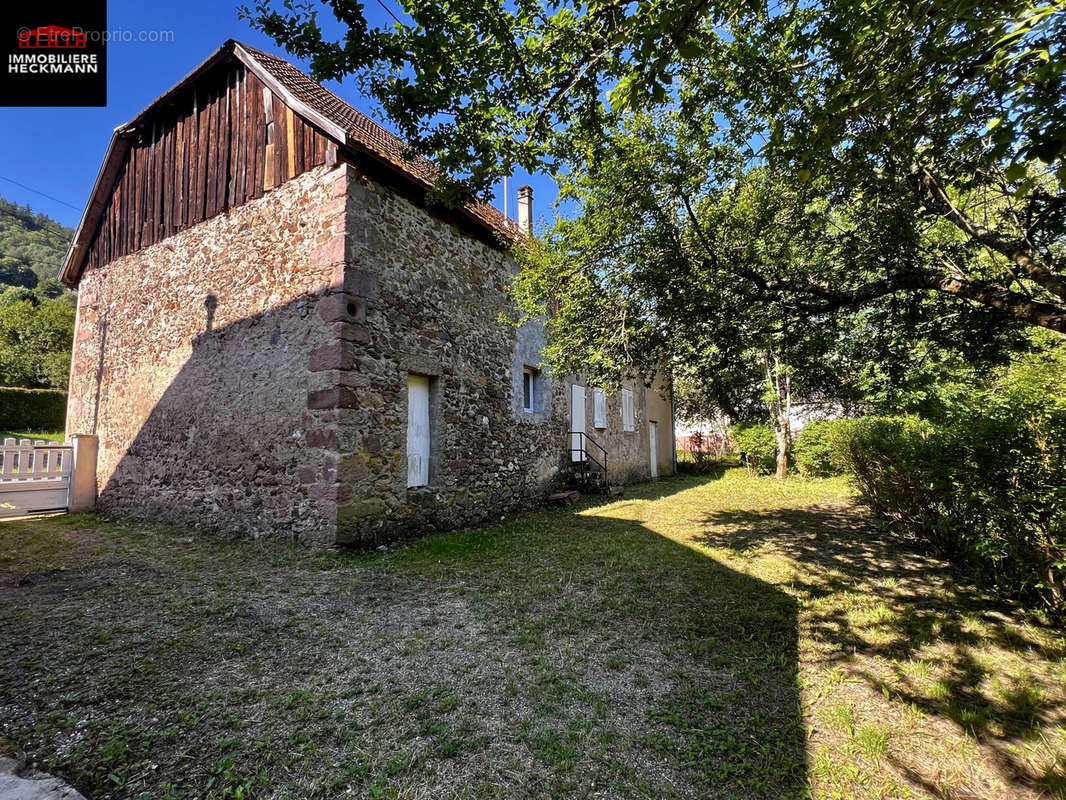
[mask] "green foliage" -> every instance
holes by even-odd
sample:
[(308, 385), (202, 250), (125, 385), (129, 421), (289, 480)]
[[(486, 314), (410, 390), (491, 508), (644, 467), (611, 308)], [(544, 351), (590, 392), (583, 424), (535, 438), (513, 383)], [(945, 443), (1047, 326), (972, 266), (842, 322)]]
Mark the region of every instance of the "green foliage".
[(37, 285), (38, 279), (35, 273), (21, 261), (15, 258), (0, 256), (0, 284), (31, 289)]
[[(336, 80), (354, 74), (412, 144), (482, 195), (516, 167), (550, 170), (582, 213), (601, 184), (619, 182), (622, 172), (650, 172), (649, 179), (629, 183), (627, 194), (642, 192), (640, 217), (629, 213), (621, 195), (613, 203), (621, 218), (605, 227), (613, 251), (576, 247), (565, 254), (577, 272), (608, 271), (617, 279), (643, 269), (642, 253), (676, 280), (661, 286), (659, 300), (695, 278), (692, 266), (748, 281), (751, 295), (802, 316), (842, 307), (855, 308), (896, 293), (934, 291), (984, 304), (994, 314), (1066, 332), (1066, 284), (1061, 240), (1066, 231), (1066, 57), (1066, 11), (1060, 3), (1031, 7), (1013, 0), (889, 0), (857, 8), (848, 0), (787, 5), (669, 0), (616, 4), (523, 0), (503, 5), (482, 0), (402, 0), (403, 19), (394, 25), (371, 28), (358, 0), (321, 2), (341, 23), (341, 37), (331, 42), (316, 17), (319, 3), (259, 0), (243, 15), (297, 56), (310, 58), (317, 77)], [(719, 198), (752, 166), (765, 166), (805, 202), (769, 215), (768, 235), (751, 244), (756, 251), (778, 230), (791, 232), (812, 260), (805, 227), (838, 255), (803, 276), (733, 268), (713, 226), (702, 219), (702, 200)], [(456, 200), (459, 187), (442, 177), (443, 196)], [(682, 234), (670, 241), (659, 234), (680, 226)]]
[(72, 232), (44, 215), (0, 198), (0, 386), (67, 388), (75, 305), (74, 296), (61, 285), (56, 278)]
[(29, 300), (23, 300), (0, 306), (0, 384), (9, 386), (65, 388), (68, 380), (75, 315), (75, 309), (64, 298), (36, 303)]
[(34, 289), (39, 283), (47, 281), (55, 282), (74, 231), (61, 225), (44, 214), (33, 212), (30, 208), (0, 198), (0, 284)]
[(805, 425), (793, 442), (793, 454), (798, 468), (805, 477), (829, 477), (841, 474), (845, 470), (840, 461), (840, 453), (846, 438), (846, 433), (853, 420), (847, 419), (813, 420)]
[(838, 455), (872, 510), (894, 519), (905, 530), (928, 541), (937, 551), (970, 569), (982, 583), (1008, 595), (1039, 602), (1058, 615), (1066, 614), (1066, 399), (1066, 344), (1032, 355), (1003, 372), (996, 384), (955, 408), (953, 416), (939, 425), (913, 417), (867, 417), (845, 427)]
[(737, 450), (742, 456), (744, 463), (752, 474), (771, 474), (776, 468), (776, 441), (773, 429), (767, 425), (754, 423), (733, 425), (731, 434)]
[(867, 503), (873, 511), (893, 518), (906, 530), (917, 533), (931, 542), (941, 554), (952, 555), (954, 537), (941, 526), (941, 504), (946, 497), (950, 497), (950, 479), (945, 470), (945, 455), (942, 438), (934, 435), (936, 430), (931, 423), (912, 416), (901, 417), (866, 417), (855, 421), (848, 428), (836, 452), (840, 464), (852, 477)]
[(61, 430), (65, 427), (66, 405), (66, 393), (58, 390), (38, 389), (28, 389), (0, 387), (0, 430), (17, 431), (48, 430), (52, 431)]

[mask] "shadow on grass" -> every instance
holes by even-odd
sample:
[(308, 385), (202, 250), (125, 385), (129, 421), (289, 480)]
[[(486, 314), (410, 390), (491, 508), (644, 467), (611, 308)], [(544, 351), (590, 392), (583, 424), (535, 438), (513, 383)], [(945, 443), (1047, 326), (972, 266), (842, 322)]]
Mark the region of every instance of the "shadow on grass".
[(723, 477), (729, 469), (737, 467), (738, 463), (735, 459), (725, 460), (711, 460), (699, 463), (679, 459), (677, 463), (677, 470), (679, 475), (696, 477), (708, 480), (717, 480)]
[[(94, 798), (207, 796), (225, 780), (252, 797), (282, 792), (304, 798), (422, 793), (518, 798), (591, 796), (607, 785), (617, 797), (685, 796), (803, 797), (807, 786), (805, 742), (797, 684), (797, 605), (790, 595), (651, 531), (637, 521), (559, 509), (526, 514), (496, 527), (431, 536), (389, 554), (311, 554), (277, 543), (230, 542), (159, 527), (98, 526), (85, 517), (76, 528), (47, 520), (49, 547), (46, 564), (18, 552), (24, 538), (13, 528), (0, 529), (0, 601), (0, 683), (9, 699), (0, 712), (0, 723), (37, 761)], [(692, 484), (682, 478), (634, 488), (634, 495), (666, 496)]]
[[(1066, 779), (1060, 774), (1038, 771), (1012, 746), (1016, 741), (1040, 736), (1040, 726), (1066, 723), (1066, 704), (1061, 691), (1046, 692), (1035, 677), (1012, 674), (1016, 663), (1060, 660), (1066, 655), (1062, 638), (1031, 624), (1022, 625), (1013, 610), (966, 586), (951, 565), (922, 553), (917, 543), (905, 540), (848, 507), (829, 506), (794, 509), (726, 511), (705, 515), (705, 532), (697, 539), (701, 544), (754, 554), (762, 550), (783, 554), (802, 567), (793, 585), (806, 602), (804, 632), (829, 662), (848, 663), (873, 688), (925, 712), (954, 721), (975, 740), (991, 747), (1002, 775), (1066, 796)], [(924, 659), (936, 664), (936, 682), (931, 688), (906, 670), (905, 663)], [(1018, 681), (1011, 687), (990, 687), (987, 678), (998, 671)], [(854, 598), (866, 595), (881, 602), (874, 609), (856, 609)], [(874, 656), (891, 662), (891, 674), (877, 674), (872, 668)]]
[[(491, 530), (474, 530), (426, 537), (398, 555), (401, 567), (436, 583), (468, 582), (510, 586), (507, 605), (496, 609), (496, 618), (513, 618), (517, 627), (533, 631), (529, 642), (545, 655), (575, 647), (587, 652), (589, 681), (624, 686), (627, 693), (649, 677), (653, 690), (626, 699), (626, 713), (635, 723), (639, 747), (659, 754), (668, 770), (681, 769), (691, 784), (668, 787), (678, 796), (803, 797), (807, 786), (806, 745), (797, 680), (798, 662), (797, 607), (795, 599), (772, 585), (736, 571), (633, 520), (607, 516), (625, 510), (630, 502), (666, 498), (707, 480), (681, 477), (626, 488), (626, 499), (598, 509), (592, 504), (581, 513), (565, 510), (539, 512)], [(664, 797), (664, 786), (653, 786), (650, 794)], [(492, 589), (480, 595), (492, 604)]]

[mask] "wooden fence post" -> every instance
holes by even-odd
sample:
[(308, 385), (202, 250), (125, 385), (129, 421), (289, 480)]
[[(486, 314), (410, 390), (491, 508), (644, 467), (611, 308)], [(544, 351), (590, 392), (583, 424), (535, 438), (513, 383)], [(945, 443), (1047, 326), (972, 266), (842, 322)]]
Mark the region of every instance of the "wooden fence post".
[(90, 512), (94, 509), (96, 500), (96, 476), (98, 437), (94, 435), (76, 434), (71, 437), (73, 445), (73, 469), (69, 491), (68, 508), (70, 512)]

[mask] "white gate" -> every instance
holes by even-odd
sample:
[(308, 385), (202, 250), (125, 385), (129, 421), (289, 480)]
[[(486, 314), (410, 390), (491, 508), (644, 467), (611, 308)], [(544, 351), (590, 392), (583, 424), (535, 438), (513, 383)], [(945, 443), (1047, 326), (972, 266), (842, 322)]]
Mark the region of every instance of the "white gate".
[(56, 445), (43, 441), (19, 440), (8, 437), (0, 448), (0, 518), (57, 510), (62, 511), (68, 509), (73, 461), (73, 448), (69, 445)]

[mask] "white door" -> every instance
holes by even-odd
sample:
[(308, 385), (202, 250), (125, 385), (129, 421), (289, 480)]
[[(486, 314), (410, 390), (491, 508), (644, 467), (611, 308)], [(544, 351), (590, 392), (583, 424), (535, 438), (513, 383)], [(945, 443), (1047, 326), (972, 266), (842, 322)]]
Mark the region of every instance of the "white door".
[(657, 422), (649, 422), (650, 469), (652, 480), (658, 479), (658, 464), (657, 441)]
[(409, 375), (408, 380), (408, 433), (407, 437), (408, 487), (426, 486), (429, 481), (430, 438), (429, 403), (429, 380), (427, 376)]
[(571, 454), (573, 462), (585, 460), (583, 451), (584, 445), (583, 438), (580, 434), (585, 432), (586, 428), (585, 386), (574, 384), (571, 390), (571, 429), (572, 433)]

